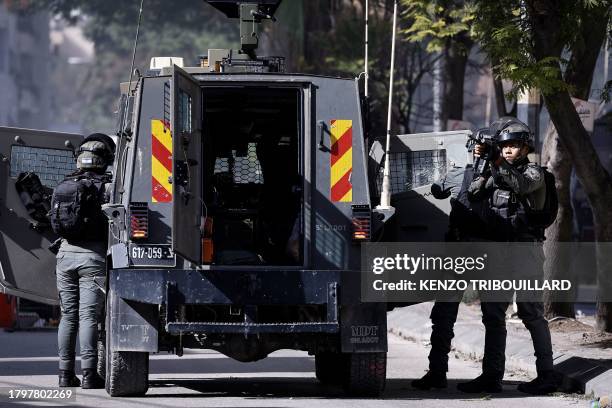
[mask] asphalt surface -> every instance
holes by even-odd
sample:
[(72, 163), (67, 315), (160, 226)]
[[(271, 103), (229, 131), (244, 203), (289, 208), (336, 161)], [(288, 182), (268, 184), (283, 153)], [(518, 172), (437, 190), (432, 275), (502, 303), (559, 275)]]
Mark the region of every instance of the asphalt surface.
[[(434, 392), (415, 391), (409, 385), (411, 380), (424, 374), (427, 367), (427, 344), (408, 341), (390, 334), (388, 359), (387, 388), (382, 399), (351, 399), (345, 397), (340, 389), (320, 385), (314, 377), (314, 359), (303, 352), (281, 350), (258, 362), (241, 364), (213, 351), (186, 350), (185, 356), (161, 355), (151, 356), (150, 371), (150, 389), (144, 398), (110, 398), (104, 390), (76, 390), (76, 401), (63, 403), (0, 401), (1, 407), (46, 406), (114, 407), (311, 407), (316, 404), (317, 408), (332, 407), (400, 407), (407, 406), (430, 407), (518, 407), (589, 407), (590, 401), (579, 396), (558, 394), (544, 397), (531, 397), (516, 391), (516, 383), (527, 378), (525, 373), (517, 372), (507, 373), (503, 393), (490, 395), (468, 395), (458, 392), (455, 388), (457, 382), (477, 376), (480, 372), (480, 363), (451, 354), (448, 389)], [(53, 387), (57, 385), (56, 332), (20, 332), (8, 333), (0, 331), (0, 387), (22, 388)], [(0, 390), (7, 393), (7, 388)]]

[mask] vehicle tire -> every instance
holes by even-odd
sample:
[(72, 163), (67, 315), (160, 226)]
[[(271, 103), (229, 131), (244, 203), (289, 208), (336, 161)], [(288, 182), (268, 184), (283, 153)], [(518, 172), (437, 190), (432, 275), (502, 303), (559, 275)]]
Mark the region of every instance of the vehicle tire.
[(386, 379), (386, 368), (387, 358), (386, 353), (351, 353), (346, 356), (347, 359), (345, 367), (344, 386), (345, 391), (351, 396), (374, 397), (379, 397), (384, 391)]
[(112, 327), (110, 324), (110, 317), (112, 314), (112, 298), (113, 294), (109, 290), (109, 296), (107, 297), (106, 320), (106, 348), (105, 367), (106, 365), (105, 387), (108, 394), (112, 397), (143, 396), (148, 389), (149, 353), (145, 352), (119, 351), (112, 351), (110, 346), (111, 344), (110, 340), (112, 332)]
[(98, 360), (97, 361), (97, 372), (100, 377), (104, 379), (106, 375), (106, 344), (104, 340), (100, 339), (97, 343)]
[(323, 385), (339, 385), (342, 383), (343, 373), (343, 369), (346, 365), (346, 355), (334, 352), (323, 352), (315, 354), (315, 369), (316, 377)]

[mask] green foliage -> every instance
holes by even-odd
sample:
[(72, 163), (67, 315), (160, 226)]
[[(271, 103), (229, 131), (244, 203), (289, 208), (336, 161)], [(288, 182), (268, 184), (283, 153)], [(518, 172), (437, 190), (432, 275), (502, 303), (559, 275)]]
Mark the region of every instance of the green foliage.
[(420, 42), (427, 41), (427, 46), (426, 50), (429, 52), (441, 52), (447, 44), (462, 33), (469, 33), (471, 24), (475, 17), (471, 4), (462, 1), (442, 0), (401, 0), (402, 5), (405, 7), (402, 13), (403, 18), (410, 23), (402, 32), (410, 42)]
[[(537, 61), (534, 56), (532, 33), (527, 14), (522, 0), (464, 0), (402, 0), (404, 18), (410, 21), (409, 27), (402, 32), (409, 41), (418, 42), (428, 41), (427, 50), (430, 52), (441, 51), (452, 41), (462, 34), (469, 34), (486, 52), (491, 62), (494, 74), (498, 77), (510, 80), (513, 86), (508, 96), (514, 98), (520, 93), (530, 88), (538, 88), (544, 93), (570, 88), (561, 78), (560, 72), (566, 67), (568, 61), (561, 58), (548, 58)], [(608, 0), (583, 0), (558, 2), (558, 12), (561, 18), (560, 35), (561, 47), (566, 49), (579, 40), (577, 27), (581, 24), (582, 10), (601, 6)]]
[(492, 62), (493, 73), (497, 76), (512, 81), (513, 86), (508, 96), (515, 99), (518, 94), (523, 92), (530, 88), (539, 88), (544, 92), (553, 91), (557, 89), (563, 89), (567, 86), (559, 77), (559, 64), (566, 61), (556, 58), (552, 58), (536, 61), (533, 56), (532, 43), (528, 34), (530, 29), (526, 25), (526, 18), (519, 8), (511, 8), (502, 19), (496, 18), (492, 15), (479, 13), (479, 17), (475, 20), (473, 34), (487, 52)]
[[(74, 91), (60, 91), (56, 96), (57, 115), (64, 118), (66, 122), (79, 122), (86, 131), (98, 130), (112, 132), (115, 125), (114, 113), (117, 109), (120, 82), (128, 81), (140, 1), (100, 0), (34, 0), (30, 8), (34, 10), (44, 7), (54, 14), (59, 14), (69, 21), (81, 24), (87, 37), (95, 43), (95, 64), (77, 69), (60, 60), (53, 78), (59, 82), (69, 82), (74, 84)], [(238, 26), (201, 0), (184, 0), (173, 2), (158, 0), (146, 0), (144, 4), (135, 68), (144, 74), (148, 69), (150, 58), (154, 56), (173, 56), (184, 57), (187, 64), (196, 65), (198, 55), (205, 54), (208, 48), (230, 48), (239, 44)]]
[[(539, 88), (544, 94), (560, 90), (571, 90), (568, 84), (562, 80), (561, 73), (569, 62), (561, 57), (552, 57), (536, 60), (534, 47), (533, 34), (522, 0), (501, 0), (494, 2), (483, 0), (471, 0), (475, 16), (472, 34), (488, 54), (495, 75), (512, 81), (513, 87), (509, 94), (512, 98), (529, 88)], [(582, 40), (578, 36), (584, 10), (604, 4), (603, 0), (584, 0), (573, 2), (558, 2), (557, 12), (560, 18), (558, 43), (559, 50), (571, 50), (577, 41)]]

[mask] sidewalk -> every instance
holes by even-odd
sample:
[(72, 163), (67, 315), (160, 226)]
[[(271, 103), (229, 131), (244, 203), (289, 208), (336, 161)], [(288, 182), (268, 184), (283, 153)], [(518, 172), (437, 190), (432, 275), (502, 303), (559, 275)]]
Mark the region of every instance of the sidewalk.
[[(577, 320), (566, 319), (549, 322), (553, 345), (555, 369), (562, 374), (563, 381), (562, 386), (564, 392), (581, 392), (587, 395), (593, 394), (595, 398), (603, 396), (612, 396), (612, 334), (596, 333), (592, 326), (592, 318), (584, 318)], [(475, 359), (482, 359), (484, 347), (484, 327), (481, 322), (480, 308), (478, 304), (467, 305), (462, 303), (454, 330), (455, 334), (452, 345), (454, 351)], [(433, 303), (429, 302), (406, 307), (398, 308), (388, 313), (388, 327), (389, 331), (402, 337), (417, 341), (428, 342), (431, 332), (431, 323), (429, 316)], [(519, 319), (507, 319), (508, 336), (506, 350), (506, 368), (525, 371), (536, 377), (534, 350), (529, 333)]]

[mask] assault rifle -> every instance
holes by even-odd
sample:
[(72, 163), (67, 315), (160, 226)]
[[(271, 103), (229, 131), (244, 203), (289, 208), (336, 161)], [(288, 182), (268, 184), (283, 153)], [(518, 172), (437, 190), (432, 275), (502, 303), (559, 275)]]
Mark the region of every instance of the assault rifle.
[(498, 151), (498, 146), (493, 134), (492, 135), (489, 128), (482, 128), (468, 136), (469, 138), (466, 144), (467, 151), (473, 151), (476, 144), (486, 145), (486, 147), (484, 155), (477, 157), (474, 163), (474, 179), (478, 178), (482, 174), (487, 170), (491, 161), (495, 159), (495, 155)]

